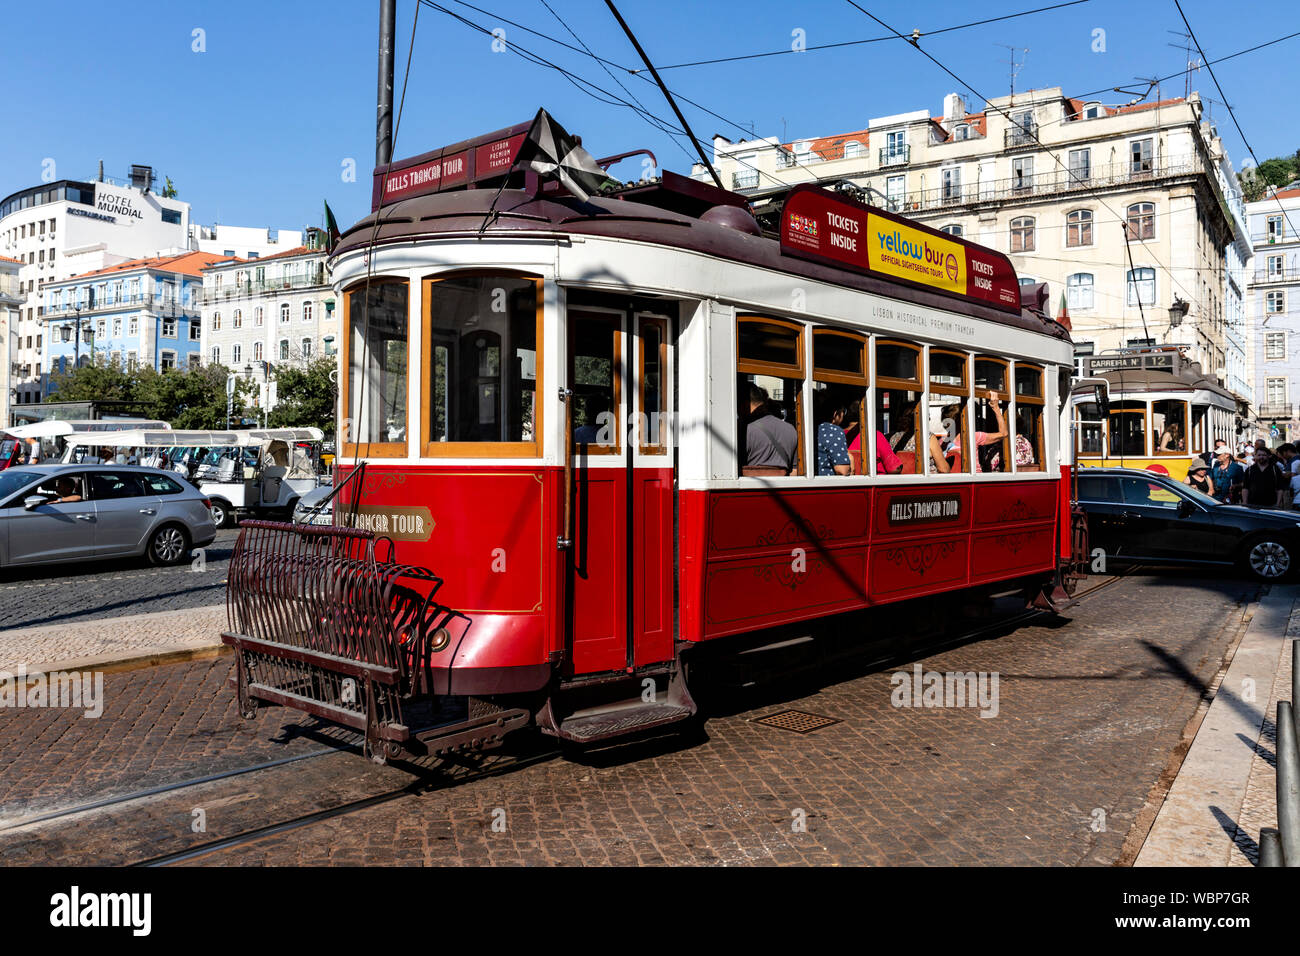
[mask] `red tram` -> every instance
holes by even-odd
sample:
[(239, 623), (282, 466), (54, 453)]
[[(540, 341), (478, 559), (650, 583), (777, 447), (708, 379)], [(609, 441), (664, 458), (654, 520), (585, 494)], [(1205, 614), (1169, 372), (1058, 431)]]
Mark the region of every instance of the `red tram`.
[[(373, 213), (344, 232), (330, 260), (343, 307), (339, 496), (334, 529), (247, 522), (231, 565), (229, 643), (235, 645), (241, 710), (282, 703), (365, 731), (372, 755), (485, 748), (525, 724), (582, 744), (685, 719), (696, 711), (686, 683), (694, 651), (737, 634), (747, 647), (789, 636), (791, 626), (926, 595), (1020, 585), (1030, 599), (1059, 598), (1080, 552), (1071, 520), (1068, 380), (1074, 357), (1067, 332), (1023, 296), (1007, 257), (815, 186), (793, 187), (782, 207), (779, 235), (764, 234), (741, 196), (671, 173), (584, 201), (511, 165), (527, 126), (519, 126), (376, 169)], [(848, 431), (851, 466), (831, 463), (835, 432)]]

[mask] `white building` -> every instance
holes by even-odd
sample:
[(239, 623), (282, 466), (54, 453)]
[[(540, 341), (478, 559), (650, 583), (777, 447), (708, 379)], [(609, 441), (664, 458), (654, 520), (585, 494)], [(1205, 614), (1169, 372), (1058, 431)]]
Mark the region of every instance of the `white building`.
[(1274, 442), (1300, 440), (1300, 334), (1300, 181), (1279, 189), (1270, 188), (1264, 198), (1246, 205), (1254, 256), (1247, 297), (1247, 310), (1252, 326), (1253, 378), (1256, 394), (1256, 414), (1260, 436)]
[[(1226, 326), (1241, 292), (1241, 262), (1229, 266), (1227, 247), (1244, 260), (1242, 214), (1232, 208), (1236, 180), (1216, 130), (1205, 120), (1199, 95), (1120, 107), (1065, 96), (1058, 87), (993, 98), (979, 113), (970, 113), (956, 93), (945, 97), (942, 117), (925, 110), (845, 123), (863, 130), (784, 143), (772, 138), (737, 143), (715, 136), (713, 161), (725, 186), (753, 197), (754, 211), (766, 228), (777, 229), (782, 197), (791, 185), (808, 182), (841, 183), (868, 202), (1008, 254), (1023, 283), (1049, 282), (1053, 314), (1065, 294), (1079, 356), (1149, 344), (1178, 345), (1212, 377), (1248, 385), (1245, 328)], [(694, 178), (709, 179), (698, 166)]]
[(7, 357), (11, 367), (12, 398), (19, 403), (39, 401), (42, 393), (41, 372), (45, 350), (43, 322), (43, 290), (47, 283), (135, 258), (183, 252), (189, 248), (190, 204), (153, 193), (150, 167), (133, 167), (132, 182), (60, 180), (23, 189), (0, 200), (0, 255), (20, 261), (18, 283), (22, 298), (13, 353)]
[(234, 258), (249, 259), (264, 258), (297, 248), (304, 244), (302, 231), (280, 229), (274, 232), (266, 228), (219, 225), (209, 226), (193, 225), (190, 230), (191, 248), (196, 250)]
[(0, 427), (10, 424), (9, 412), (14, 393), (11, 389), (11, 383), (17, 373), (18, 364), (10, 359), (16, 353), (18, 317), (25, 297), (19, 290), (19, 272), (22, 265), (16, 258), (0, 256)]
[(258, 386), (256, 404), (267, 413), (278, 401), (274, 369), (283, 364), (305, 364), (321, 356), (336, 356), (340, 344), (338, 315), (325, 264), (327, 257), (323, 232), (309, 228), (306, 245), (267, 256), (236, 259), (205, 268), (202, 298), (202, 354), (204, 363), (223, 365), (254, 380)]

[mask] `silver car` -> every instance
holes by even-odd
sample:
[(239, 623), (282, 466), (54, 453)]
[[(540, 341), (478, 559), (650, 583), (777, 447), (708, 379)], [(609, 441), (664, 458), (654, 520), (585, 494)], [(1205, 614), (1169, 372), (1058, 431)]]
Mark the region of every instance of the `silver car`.
[(0, 568), (5, 567), (115, 558), (144, 555), (155, 565), (177, 564), (187, 559), (191, 548), (208, 545), (217, 535), (209, 504), (202, 494), (180, 476), (151, 468), (120, 465), (67, 465), (11, 467), (0, 473)]

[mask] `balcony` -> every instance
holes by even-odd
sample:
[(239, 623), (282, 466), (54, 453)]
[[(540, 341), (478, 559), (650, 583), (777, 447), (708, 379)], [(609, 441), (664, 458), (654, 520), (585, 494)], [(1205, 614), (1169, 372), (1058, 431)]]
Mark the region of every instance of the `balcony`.
[(964, 205), (1089, 192), (1096, 189), (1176, 177), (1188, 177), (1205, 172), (1198, 156), (1167, 160), (1149, 170), (1134, 172), (1129, 162), (1090, 168), (1087, 180), (1080, 181), (1077, 175), (1059, 167), (1037, 175), (959, 185), (951, 184), (924, 190), (915, 190), (898, 197), (898, 210), (904, 213), (911, 213), (942, 210)]
[(732, 174), (732, 189), (734, 190), (758, 188), (759, 180), (759, 173), (756, 169), (740, 171)]
[[(273, 295), (280, 292), (323, 286), (327, 285), (323, 266), (313, 271), (310, 275), (274, 279), (250, 280), (240, 283), (224, 283), (218, 286), (204, 286), (200, 292), (196, 293), (201, 303), (205, 305), (232, 299), (260, 295)], [(758, 172), (756, 170), (733, 174), (733, 188), (755, 188), (758, 184)], [(735, 185), (735, 180), (751, 175), (754, 181), (748, 186)]]
[(1263, 268), (1255, 270), (1252, 282), (1257, 285), (1269, 283), (1292, 282), (1300, 281), (1300, 267), (1290, 267), (1292, 268), (1274, 269)]
[(178, 302), (174, 299), (150, 294), (143, 294), (134, 296), (122, 296), (91, 304), (73, 305), (55, 305), (45, 309), (44, 318), (90, 317), (97, 314), (137, 310), (146, 310), (162, 316), (173, 317), (197, 315), (198, 311), (197, 305)]
[(1024, 126), (1014, 125), (1004, 131), (1004, 150), (1040, 147), (1038, 139), (1038, 130), (1036, 126)]
[(878, 151), (879, 165), (882, 168), (907, 165), (910, 161), (910, 145), (882, 148)]
[(1282, 419), (1289, 420), (1293, 418), (1293, 413), (1294, 405), (1289, 403), (1268, 403), (1258, 406), (1257, 413), (1258, 418), (1263, 419)]

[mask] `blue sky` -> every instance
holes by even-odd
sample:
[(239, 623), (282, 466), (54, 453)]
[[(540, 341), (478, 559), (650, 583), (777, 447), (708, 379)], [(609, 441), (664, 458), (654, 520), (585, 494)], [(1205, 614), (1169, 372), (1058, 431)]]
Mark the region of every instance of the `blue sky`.
[[(51, 8), (29, 3), (7, 7), (5, 55), (0, 60), (0, 87), (7, 89), (6, 146), (0, 153), (0, 196), (40, 182), (44, 160), (53, 158), (58, 178), (89, 178), (102, 157), (109, 177), (125, 178), (130, 163), (148, 164), (172, 179), (200, 222), (291, 228), (320, 224), (326, 198), (344, 226), (368, 212), (374, 151), (377, 15), (376, 0), (137, 1), (122, 9), (76, 0)], [(966, 91), (901, 40), (664, 71), (667, 85), (723, 117), (681, 104), (697, 135), (757, 136), (811, 137), (862, 128), (869, 117), (926, 108), (937, 115), (948, 91), (1001, 95), (1009, 90), (1008, 44), (1027, 49), (1017, 89), (1061, 85), (1070, 96), (1118, 85), (1135, 88), (1135, 76), (1164, 76), (1184, 69), (1180, 19), (1172, 0), (1091, 0), (1075, 6), (934, 36), (922, 45), (974, 88)], [(492, 39), (425, 5), (420, 12), (396, 154), (401, 157), (529, 119), (543, 105), (597, 156), (650, 147), (666, 168), (689, 172), (689, 157), (666, 135), (625, 107), (596, 101), (553, 70), (527, 62), (513, 52), (492, 52)], [(658, 66), (788, 48), (800, 29), (808, 46), (880, 36), (885, 31), (846, 2), (621, 0), (620, 9)], [(1214, 67), (1260, 160), (1300, 149), (1300, 136), (1284, 108), (1300, 77), (1300, 37)], [(508, 20), (578, 45), (541, 0), (473, 0), (486, 14), (451, 0), (438, 2), (624, 99), (631, 99), (595, 61), (512, 26)], [(1183, 8), (1211, 60), (1300, 28), (1277, 2), (1184, 0)], [(1046, 5), (1053, 0), (986, 0), (982, 2), (859, 0), (860, 4), (902, 32), (926, 31)], [(640, 66), (635, 53), (601, 0), (546, 0), (593, 51), (624, 66)], [(611, 68), (652, 114), (672, 116), (653, 84)], [(398, 0), (398, 95), (416, 2)], [(1223, 106), (1210, 105), (1237, 168), (1248, 155)], [(1221, 99), (1204, 69), (1192, 79), (1205, 98)], [(1161, 97), (1183, 95), (1183, 79), (1163, 84)], [(347, 159), (356, 160), (356, 183), (342, 180)], [(1097, 29), (1104, 30), (1105, 52), (1093, 52)], [(1098, 98), (1118, 104), (1130, 97), (1112, 93)], [(195, 30), (202, 30), (204, 52), (195, 52)]]

